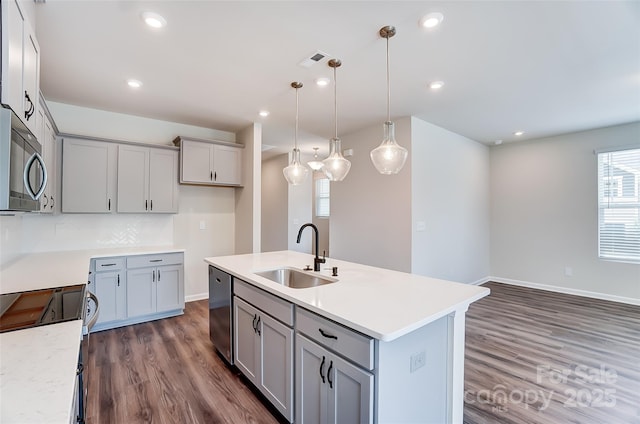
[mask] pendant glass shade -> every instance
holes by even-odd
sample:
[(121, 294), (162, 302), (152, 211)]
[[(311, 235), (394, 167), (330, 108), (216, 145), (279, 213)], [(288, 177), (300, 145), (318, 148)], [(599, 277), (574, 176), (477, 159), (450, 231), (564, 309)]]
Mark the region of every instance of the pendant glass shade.
[(298, 185), (305, 181), (309, 172), (308, 168), (300, 163), (300, 149), (294, 148), (292, 152), (292, 159), (290, 165), (284, 168), (283, 171), (284, 176), (288, 183), (292, 185)]
[(330, 152), (328, 157), (322, 161), (324, 165), (322, 169), (327, 178), (332, 181), (342, 181), (347, 175), (350, 169), (351, 164), (349, 160), (345, 159), (342, 154), (341, 139), (335, 137), (330, 140)]
[(312, 170), (316, 171), (320, 171), (324, 165), (323, 162), (319, 161), (318, 158), (317, 152), (318, 148), (314, 146), (314, 150), (315, 152), (313, 161), (308, 162), (307, 164)]
[(395, 130), (393, 122), (388, 121), (384, 123), (384, 138), (381, 144), (370, 152), (371, 159), (376, 169), (382, 174), (389, 175), (398, 173), (403, 167), (408, 155), (407, 149), (397, 144), (395, 140)]

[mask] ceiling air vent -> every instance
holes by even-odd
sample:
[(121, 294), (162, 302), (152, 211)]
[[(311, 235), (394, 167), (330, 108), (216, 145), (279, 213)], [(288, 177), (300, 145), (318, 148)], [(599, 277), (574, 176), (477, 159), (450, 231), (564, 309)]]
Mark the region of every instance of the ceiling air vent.
[(312, 54), (307, 58), (306, 58), (299, 63), (300, 66), (307, 68), (309, 68), (314, 65), (320, 62), (328, 56), (328, 54), (318, 50)]

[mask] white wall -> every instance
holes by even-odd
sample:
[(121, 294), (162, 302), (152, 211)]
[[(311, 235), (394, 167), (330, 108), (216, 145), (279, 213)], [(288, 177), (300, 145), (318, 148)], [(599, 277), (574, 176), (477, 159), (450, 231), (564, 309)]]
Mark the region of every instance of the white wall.
[(262, 225), (261, 252), (288, 250), (288, 185), (283, 175), (282, 171), (287, 165), (288, 158), (286, 154), (282, 154), (271, 158), (262, 162)]
[(319, 178), (325, 178), (323, 173), (319, 172), (313, 172), (313, 181), (312, 194), (313, 198), (312, 205), (312, 221), (316, 226), (320, 235), (319, 246), (320, 252), (326, 251), (326, 255), (329, 256), (331, 255), (329, 248), (330, 240), (330, 218), (320, 218), (315, 216), (316, 201), (315, 203), (316, 198), (315, 181)]
[[(5, 263), (15, 257), (35, 252), (138, 246), (172, 246), (185, 248), (185, 296), (189, 299), (207, 296), (208, 287), (206, 267), (203, 261), (204, 257), (234, 253), (235, 189), (188, 186), (181, 185), (179, 195), (179, 213), (162, 215), (131, 214), (58, 214), (50, 215), (28, 214), (0, 217), (0, 263)], [(121, 140), (136, 141), (169, 145), (176, 135), (234, 140), (235, 134), (179, 124), (50, 102), (49, 107), (60, 132), (73, 133), (81, 129), (83, 135), (105, 138), (116, 137)], [(201, 220), (206, 225), (204, 230), (199, 229)], [(83, 121), (80, 125), (75, 119)]]
[(412, 215), (413, 219), (411, 261), (413, 273), (465, 283), (477, 282), (489, 275), (490, 220), (489, 215), (489, 147), (414, 117), (411, 121), (412, 154), (410, 158), (412, 165)]
[[(312, 222), (313, 184), (313, 178), (310, 171), (306, 179), (302, 184), (294, 185), (287, 184), (288, 188), (288, 249), (305, 253), (312, 253), (312, 246), (314, 246), (315, 235), (312, 229), (308, 228), (304, 230), (299, 245), (296, 241), (299, 230), (303, 224)], [(303, 163), (307, 162), (307, 158), (301, 157)], [(318, 253), (322, 257), (322, 250)]]
[[(370, 159), (369, 152), (381, 143), (383, 135), (383, 124), (381, 124), (342, 137), (343, 149), (353, 149), (354, 155), (348, 158), (351, 162), (351, 169), (344, 181), (331, 183), (331, 203), (330, 244), (331, 257), (354, 262), (396, 270), (411, 272), (411, 178), (412, 164), (409, 159), (398, 175), (385, 176), (378, 173)], [(411, 156), (411, 120), (407, 117), (395, 121), (397, 142), (408, 149)]]
[(196, 138), (209, 139), (232, 142), (236, 142), (236, 135), (229, 132), (135, 116), (59, 103), (51, 101), (46, 101), (60, 132), (118, 140), (156, 144), (171, 145), (173, 140), (178, 136), (187, 136)]
[(236, 213), (235, 254), (260, 252), (261, 246), (261, 179), (262, 173), (261, 168), (262, 126), (258, 123), (254, 123), (237, 134), (237, 141), (245, 146), (242, 153), (242, 188), (236, 188)]
[[(506, 144), (491, 148), (491, 274), (499, 278), (552, 286), (570, 291), (574, 290), (599, 293), (613, 298), (618, 297), (640, 299), (640, 265), (607, 261), (598, 259), (597, 206), (597, 174), (595, 149), (638, 144), (640, 137), (640, 123), (623, 125), (517, 143)], [(573, 276), (565, 276), (565, 267), (571, 267)]]

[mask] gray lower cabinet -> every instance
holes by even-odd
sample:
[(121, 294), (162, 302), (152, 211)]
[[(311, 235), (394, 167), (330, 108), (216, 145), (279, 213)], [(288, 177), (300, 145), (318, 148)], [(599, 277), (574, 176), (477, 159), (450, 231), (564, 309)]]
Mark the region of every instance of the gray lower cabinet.
[[(234, 361), (239, 370), (252, 382), (289, 422), (293, 422), (293, 349), (294, 333), (293, 328), (279, 321), (262, 310), (239, 297), (234, 295)], [(269, 303), (269, 294), (256, 294), (258, 304), (263, 300)], [(238, 279), (234, 285), (238, 288)]]
[(373, 374), (354, 365), (340, 357), (330, 350), (310, 340), (301, 334), (296, 334), (296, 423), (301, 424), (356, 424), (373, 423), (373, 402), (374, 378)]
[(90, 269), (89, 288), (98, 298), (100, 306), (99, 317), (93, 331), (98, 331), (182, 314), (184, 309), (184, 256), (182, 252), (145, 255), (137, 255), (113, 258), (96, 258), (91, 260)]
[(107, 258), (105, 259), (97, 259), (93, 261), (92, 267), (95, 271), (95, 279), (89, 281), (90, 290), (100, 299), (100, 311), (96, 325), (103, 325), (126, 318), (126, 283), (125, 258)]

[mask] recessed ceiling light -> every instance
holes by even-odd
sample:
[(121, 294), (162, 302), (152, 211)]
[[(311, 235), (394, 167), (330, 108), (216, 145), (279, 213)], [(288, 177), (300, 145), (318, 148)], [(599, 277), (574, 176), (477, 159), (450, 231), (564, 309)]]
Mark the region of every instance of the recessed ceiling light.
[(500, 140), (495, 140), (494, 144), (497, 145), (501, 145), (503, 142), (503, 140), (499, 139)]
[(514, 132), (515, 137), (516, 136), (520, 136), (524, 134), (524, 132), (522, 131), (518, 131)]
[(132, 79), (128, 79), (127, 82), (128, 86), (135, 89), (139, 88), (142, 86), (142, 82), (138, 80)]
[(442, 13), (437, 12), (433, 12), (424, 16), (420, 21), (420, 26), (424, 27), (425, 28), (432, 28), (437, 26), (442, 22), (444, 17)]
[(261, 110), (259, 113), (259, 114), (261, 117), (265, 117), (269, 116), (270, 112), (266, 110)]
[(329, 78), (323, 77), (319, 78), (318, 77), (315, 81), (317, 85), (323, 87), (328, 85), (330, 81)]
[(141, 16), (144, 22), (149, 26), (153, 28), (160, 28), (165, 27), (167, 23), (165, 19), (160, 15), (156, 13), (152, 12), (143, 12)]
[(443, 81), (433, 81), (435, 82), (431, 82), (429, 85), (430, 88), (435, 90), (439, 89), (443, 87), (444, 83)]

